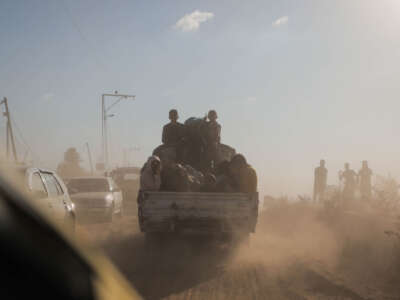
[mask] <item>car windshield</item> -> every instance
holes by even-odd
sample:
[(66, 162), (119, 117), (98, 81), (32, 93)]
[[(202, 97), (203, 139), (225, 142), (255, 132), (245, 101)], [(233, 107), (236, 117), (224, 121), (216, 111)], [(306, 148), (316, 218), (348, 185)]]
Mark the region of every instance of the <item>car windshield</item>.
[(82, 178), (80, 179), (73, 179), (69, 180), (68, 184), (68, 188), (71, 194), (72, 193), (93, 192), (108, 192), (109, 190), (109, 185), (107, 179), (103, 178)]

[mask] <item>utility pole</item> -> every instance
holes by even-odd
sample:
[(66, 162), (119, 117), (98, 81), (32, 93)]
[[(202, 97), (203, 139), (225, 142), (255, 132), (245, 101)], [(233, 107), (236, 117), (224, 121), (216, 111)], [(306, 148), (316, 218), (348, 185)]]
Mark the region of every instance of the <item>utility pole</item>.
[(88, 141), (86, 144), (88, 155), (89, 163), (90, 165), (91, 175), (95, 174), (94, 173), (94, 171), (92, 161), (91, 153)]
[(9, 151), (10, 145), (10, 141), (11, 143), (14, 160), (16, 162), (18, 162), (17, 154), (16, 149), (14, 137), (13, 133), (11, 120), (8, 105), (8, 101), (6, 97), (4, 97), (4, 98), (0, 103), (0, 104), (4, 104), (5, 108), (5, 112), (3, 114), (7, 119), (7, 138), (6, 145), (7, 149), (6, 150), (7, 155), (7, 159), (9, 159), (9, 157), (10, 149)]
[[(108, 111), (123, 99), (130, 99), (134, 100), (136, 96), (135, 95), (119, 94), (116, 90), (114, 94), (102, 94), (101, 102), (102, 108), (102, 144), (103, 156), (105, 171), (108, 172), (109, 170), (109, 160), (108, 143), (107, 120), (109, 117), (113, 117), (115, 115), (111, 114), (108, 114)], [(118, 99), (108, 107), (106, 107), (106, 97), (117, 97)]]

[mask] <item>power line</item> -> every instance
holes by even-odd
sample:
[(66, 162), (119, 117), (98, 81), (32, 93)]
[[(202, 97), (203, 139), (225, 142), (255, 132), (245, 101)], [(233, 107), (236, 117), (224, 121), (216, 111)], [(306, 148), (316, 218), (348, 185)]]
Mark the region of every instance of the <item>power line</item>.
[(64, 0), (60, 0), (62, 6), (63, 6), (67, 16), (68, 16), (72, 24), (75, 28), (84, 42), (85, 42), (88, 47), (89, 52), (96, 61), (97, 65), (102, 67), (100, 68), (104, 69), (101, 71), (109, 72), (109, 69), (104, 62), (100, 60), (96, 54), (96, 50), (89, 41), (89, 40), (85, 35), (70, 10), (67, 4)]
[(20, 139), (21, 139), (22, 143), (29, 152), (31, 153), (32, 157), (33, 158), (34, 158), (39, 162), (40, 162), (40, 158), (32, 149), (27, 142), (23, 135), (21, 130), (18, 125), (14, 119), (15, 118), (11, 118), (10, 117), (11, 121), (16, 129)]

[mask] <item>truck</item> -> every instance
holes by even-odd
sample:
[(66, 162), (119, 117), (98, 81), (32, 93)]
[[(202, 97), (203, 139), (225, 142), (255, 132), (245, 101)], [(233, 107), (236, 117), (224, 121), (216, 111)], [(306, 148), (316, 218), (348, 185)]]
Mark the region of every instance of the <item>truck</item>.
[[(138, 200), (138, 215), (140, 231), (146, 234), (146, 240), (151, 244), (163, 237), (168, 237), (172, 235), (200, 235), (233, 244), (242, 241), (248, 241), (251, 233), (255, 232), (258, 216), (259, 198), (258, 193), (222, 193), (151, 191), (139, 191)], [(190, 153), (187, 163), (194, 167), (201, 165), (201, 161), (193, 160), (193, 157), (199, 159), (198, 154), (190, 145), (199, 145), (204, 139), (202, 131), (205, 127), (205, 120), (200, 118), (189, 118), (185, 123), (187, 138), (185, 153)], [(216, 164), (231, 161), (236, 153), (236, 149), (224, 144), (218, 144)], [(176, 157), (176, 149), (165, 145), (161, 145), (153, 151), (153, 155), (157, 155), (162, 161), (174, 161)]]
[(216, 239), (220, 241), (229, 242), (247, 241), (251, 233), (255, 232), (257, 222), (259, 201), (258, 193), (247, 194), (241, 193), (217, 193), (183, 192), (140, 191), (138, 198), (138, 214), (140, 230), (146, 234), (146, 240), (153, 240), (169, 234), (201, 235)]

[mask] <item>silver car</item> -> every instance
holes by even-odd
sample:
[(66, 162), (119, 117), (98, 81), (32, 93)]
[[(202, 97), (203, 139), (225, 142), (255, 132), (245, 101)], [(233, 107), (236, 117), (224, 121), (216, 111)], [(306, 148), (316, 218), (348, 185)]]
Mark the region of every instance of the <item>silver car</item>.
[(23, 183), (28, 192), (31, 196), (32, 199), (41, 210), (66, 229), (73, 232), (75, 231), (75, 214), (74, 205), (71, 200), (67, 188), (61, 178), (54, 172), (48, 170), (31, 167), (25, 167), (21, 166), (16, 168), (18, 173), (23, 176)]
[(80, 177), (69, 179), (67, 183), (68, 188), (72, 201), (75, 205), (75, 209), (78, 220), (82, 221), (97, 220), (111, 222), (115, 215), (122, 216), (122, 195), (121, 191), (117, 186), (111, 177)]

